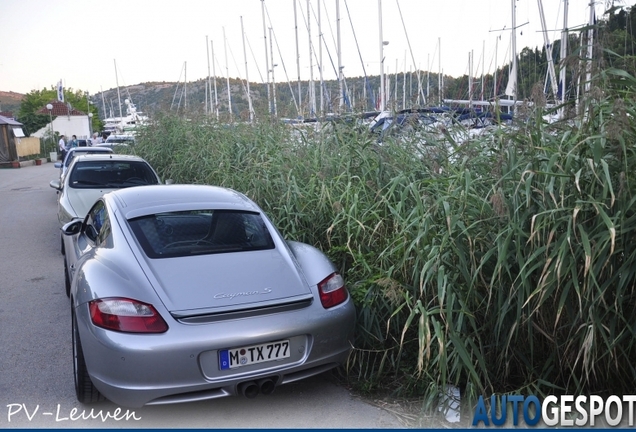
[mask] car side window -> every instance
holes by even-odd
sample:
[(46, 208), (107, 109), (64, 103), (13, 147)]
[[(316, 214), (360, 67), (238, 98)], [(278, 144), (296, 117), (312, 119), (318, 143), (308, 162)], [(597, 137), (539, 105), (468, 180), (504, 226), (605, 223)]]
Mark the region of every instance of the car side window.
[(65, 161), (65, 166), (68, 167), (73, 159), (75, 152), (70, 152)]
[(85, 234), (94, 242), (96, 246), (110, 247), (110, 243), (111, 238), (110, 236), (111, 230), (110, 219), (108, 215), (108, 212), (103, 201), (99, 200), (88, 213), (85, 226)]

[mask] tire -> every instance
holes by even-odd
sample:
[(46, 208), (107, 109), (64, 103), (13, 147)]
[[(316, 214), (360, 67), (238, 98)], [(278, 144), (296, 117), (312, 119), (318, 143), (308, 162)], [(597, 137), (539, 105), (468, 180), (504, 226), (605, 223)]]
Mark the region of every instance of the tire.
[(64, 260), (64, 267), (65, 285), (65, 289), (66, 294), (70, 299), (70, 293), (71, 283), (69, 275), (69, 271), (66, 258)]
[(74, 312), (72, 312), (72, 339), (73, 357), (74, 379), (76, 394), (78, 401), (85, 404), (98, 402), (106, 399), (104, 397), (93, 384), (91, 380), (86, 366), (81, 343), (77, 326), (77, 320)]
[(65, 255), (65, 249), (63, 237), (63, 234), (61, 234), (60, 237), (60, 242), (61, 246), (60, 247), (60, 251), (62, 255)]

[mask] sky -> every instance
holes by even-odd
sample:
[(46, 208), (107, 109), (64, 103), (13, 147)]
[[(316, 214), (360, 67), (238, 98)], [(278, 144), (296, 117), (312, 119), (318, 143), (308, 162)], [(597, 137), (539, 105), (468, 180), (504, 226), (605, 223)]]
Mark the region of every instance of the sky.
[[(345, 77), (380, 75), (381, 53), (384, 57), (384, 72), (390, 74), (418, 69), (458, 76), (469, 74), (469, 55), (473, 57), (473, 75), (494, 72), (494, 66), (509, 63), (511, 52), (512, 2), (515, 6), (517, 52), (524, 47), (540, 47), (544, 44), (537, 0), (193, 0), (167, 1), (145, 0), (1, 0), (2, 23), (0, 30), (0, 90), (24, 93), (54, 86), (61, 79), (65, 87), (97, 94), (108, 89), (147, 82), (189, 82), (210, 76), (248, 79), (254, 83), (267, 82), (267, 62), (272, 70), (270, 44), (273, 48), (274, 75), (276, 82), (296, 82), (299, 68), (301, 80), (320, 80), (318, 46), (322, 46), (323, 79), (332, 80), (337, 78), (337, 3), (340, 10), (341, 57)], [(564, 0), (543, 0), (548, 40), (560, 39), (564, 21)], [(568, 28), (573, 29), (589, 22), (590, 0), (568, 0)], [(605, 11), (604, 1), (599, 0), (594, 7), (598, 16)], [(618, 3), (631, 7), (636, 0), (622, 0)], [(295, 30), (294, 3), (297, 11), (297, 39)], [(310, 68), (310, 33), (313, 57)], [(308, 4), (312, 17), (307, 24)], [(267, 30), (263, 29), (263, 8)], [(323, 36), (320, 44), (319, 21)]]

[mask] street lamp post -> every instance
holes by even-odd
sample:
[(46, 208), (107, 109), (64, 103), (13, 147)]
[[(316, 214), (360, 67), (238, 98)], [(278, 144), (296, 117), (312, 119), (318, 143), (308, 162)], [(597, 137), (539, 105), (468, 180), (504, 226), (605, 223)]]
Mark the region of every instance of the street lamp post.
[(88, 113), (89, 121), (89, 141), (92, 137), (92, 123), (93, 113)]
[[(49, 104), (46, 105), (47, 110), (49, 111), (50, 123), (49, 122), (50, 130), (50, 137), (53, 142), (53, 144), (52, 148), (56, 149), (57, 150), (55, 146), (55, 142), (53, 133), (52, 122), (52, 113), (53, 105), (49, 103)], [(56, 162), (52, 160), (51, 160), (51, 162)]]

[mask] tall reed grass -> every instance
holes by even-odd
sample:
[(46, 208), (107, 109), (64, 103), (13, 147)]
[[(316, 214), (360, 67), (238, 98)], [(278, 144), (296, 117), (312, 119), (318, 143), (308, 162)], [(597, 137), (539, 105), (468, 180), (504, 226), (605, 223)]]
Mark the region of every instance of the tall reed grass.
[(163, 176), (179, 182), (221, 185), (244, 192), (262, 206), (287, 238), (312, 243), (327, 252), (343, 272), (359, 313), (356, 345), (347, 368), (349, 378), (364, 390), (390, 388), (402, 394), (417, 394), (433, 402), (443, 385), (456, 384), (469, 399), (498, 392), (550, 393), (633, 392), (636, 381), (636, 297), (635, 128), (636, 104), (633, 95), (636, 81), (622, 71), (605, 71), (603, 89), (595, 89), (583, 103), (584, 120), (546, 123), (539, 108), (530, 112), (524, 122), (460, 144), (447, 132), (445, 136), (404, 135), (379, 142), (365, 130), (335, 123), (314, 131), (267, 123), (222, 125), (203, 118), (186, 119), (168, 114), (159, 115), (139, 136), (136, 152), (147, 159)]

